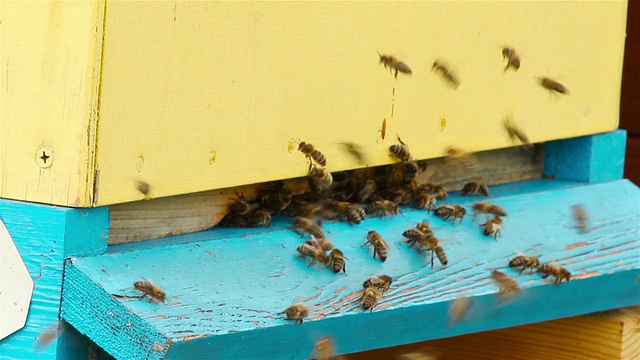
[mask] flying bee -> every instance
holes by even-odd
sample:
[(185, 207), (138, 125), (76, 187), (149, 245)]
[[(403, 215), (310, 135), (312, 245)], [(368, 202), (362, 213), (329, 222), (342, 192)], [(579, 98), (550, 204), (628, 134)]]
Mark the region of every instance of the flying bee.
[(462, 195), (465, 196), (475, 196), (473, 195), (489, 196), (489, 191), (488, 187), (484, 183), (476, 182), (470, 182), (466, 184), (465, 184), (462, 190)]
[(422, 249), (430, 252), (431, 256), (430, 262), (432, 269), (434, 262), (434, 253), (442, 265), (445, 266), (448, 264), (448, 259), (446, 253), (439, 240), (433, 236), (426, 236), (418, 241)]
[(374, 180), (369, 179), (367, 180), (366, 180), (362, 188), (357, 194), (357, 198), (358, 202), (362, 203), (366, 203), (370, 196), (374, 194), (377, 189), (377, 186)]
[(387, 258), (388, 253), (389, 245), (385, 239), (377, 232), (372, 230), (367, 233), (367, 241), (363, 246), (371, 245), (374, 248), (373, 257), (375, 259), (377, 254), (377, 257), (384, 262)]
[(446, 149), (447, 155), (447, 160), (462, 167), (462, 168), (467, 170), (472, 169), (478, 167), (477, 162), (473, 154), (464, 151), (454, 147), (449, 147)]
[(309, 315), (310, 311), (308, 307), (302, 304), (297, 303), (290, 306), (281, 313), (279, 314), (285, 314), (285, 318), (288, 320), (294, 320), (298, 323), (302, 324), (305, 318)]
[(330, 337), (323, 337), (318, 339), (315, 344), (314, 349), (310, 355), (308, 356), (307, 360), (310, 360), (314, 358), (318, 360), (327, 360), (334, 359), (336, 354), (336, 349), (334, 340)]
[(508, 116), (503, 123), (503, 125), (506, 130), (509, 137), (512, 142), (517, 138), (522, 143), (524, 148), (529, 152), (533, 151), (534, 147), (526, 134), (512, 123)]
[(572, 205), (572, 209), (574, 220), (576, 225), (575, 226), (579, 231), (581, 233), (586, 233), (587, 231), (588, 215), (586, 210), (580, 205), (574, 205), (573, 207)]
[(335, 248), (333, 242), (323, 238), (316, 238), (315, 236), (311, 235), (311, 240), (307, 240), (305, 243), (318, 248), (324, 251), (329, 251)]
[(441, 205), (435, 209), (434, 214), (444, 220), (447, 220), (451, 218), (454, 224), (459, 219), (461, 223), (467, 211), (462, 206), (458, 205)]
[(507, 212), (501, 207), (497, 205), (491, 204), (484, 202), (476, 202), (473, 206), (473, 210), (477, 213), (491, 214), (493, 215), (502, 217), (507, 216)]
[(520, 288), (517, 282), (506, 274), (502, 272), (494, 270), (491, 275), (492, 280), (494, 281), (499, 288), (498, 296), (504, 301), (507, 297), (516, 296), (520, 293)]
[(503, 62), (506, 58), (507, 61), (508, 59), (507, 64), (504, 69), (505, 73), (509, 68), (513, 68), (515, 72), (519, 69), (520, 65), (520, 58), (513, 48), (508, 47), (504, 47), (502, 50)]
[(153, 301), (160, 302), (164, 303), (166, 294), (162, 289), (149, 280), (141, 280), (134, 282), (134, 288), (144, 293), (144, 294), (141, 298), (148, 296), (150, 296)]
[(314, 161), (317, 164), (323, 167), (325, 167), (327, 163), (325, 155), (318, 150), (311, 144), (303, 141), (299, 143), (298, 150), (306, 156), (310, 163), (310, 168)]
[(380, 290), (382, 294), (388, 290), (391, 285), (393, 281), (392, 277), (387, 275), (373, 275), (362, 284), (364, 288), (374, 287), (379, 290)]
[(293, 228), (296, 232), (301, 234), (301, 238), (305, 233), (309, 233), (317, 238), (326, 238), (325, 234), (319, 224), (316, 224), (307, 218), (301, 217), (296, 217), (293, 224)]
[(309, 173), (308, 180), (310, 188), (314, 191), (319, 192), (329, 188), (333, 182), (333, 177), (327, 168), (320, 167), (313, 165)]
[(393, 56), (387, 55), (383, 55), (378, 51), (379, 59), (379, 63), (383, 64), (385, 68), (389, 68), (391, 71), (395, 71), (394, 76), (396, 79), (399, 72), (404, 74), (411, 75), (412, 71), (410, 67), (405, 63), (398, 59)]
[(468, 313), (471, 307), (472, 303), (468, 297), (464, 296), (458, 296), (451, 304), (449, 310), (449, 325), (450, 327), (456, 324), (458, 321), (463, 319)]
[(305, 242), (298, 247), (297, 250), (300, 254), (306, 257), (311, 257), (311, 262), (306, 266), (309, 267), (315, 263), (319, 263), (323, 265), (328, 266), (331, 260), (329, 255), (326, 254), (325, 251), (320, 248), (316, 245), (312, 245)]
[(547, 77), (540, 77), (542, 78), (538, 78), (539, 82), (540, 85), (544, 88), (550, 91), (562, 94), (568, 94), (568, 89), (562, 84), (558, 82)]
[(418, 194), (415, 198), (413, 202), (413, 207), (417, 209), (421, 209), (431, 211), (436, 209), (436, 204), (437, 198), (435, 194), (431, 194), (423, 192)]
[(378, 200), (380, 201), (375, 201), (367, 205), (367, 212), (373, 216), (385, 216), (398, 215), (400, 212), (399, 208), (397, 204), (389, 200)]
[(458, 88), (460, 84), (458, 77), (449, 69), (447, 65), (446, 65), (440, 61), (434, 61), (432, 66), (432, 70), (441, 75), (444, 80), (454, 88)]
[(540, 266), (540, 262), (538, 258), (534, 256), (526, 255), (519, 255), (510, 260), (509, 267), (514, 268), (520, 268), (520, 275), (525, 269), (530, 269), (534, 271)]
[(346, 275), (346, 263), (344, 255), (344, 253), (340, 250), (336, 248), (332, 250), (329, 256), (330, 256), (330, 264), (331, 268), (334, 273), (344, 272)]
[(361, 298), (361, 306), (364, 310), (368, 310), (373, 311), (373, 309), (377, 304), (380, 297), (379, 291), (374, 287), (368, 287), (364, 289), (363, 294)]
[(271, 212), (268, 210), (263, 208), (255, 211), (246, 217), (246, 227), (271, 226), (272, 217), (271, 216)]
[(358, 163), (362, 165), (366, 164), (366, 157), (363, 148), (357, 144), (356, 144), (352, 142), (341, 142), (338, 144), (342, 145), (343, 149), (351, 155)]
[(553, 276), (555, 279), (554, 284), (560, 284), (564, 280), (570, 282), (572, 274), (565, 268), (561, 266), (553, 264), (543, 264), (538, 267), (537, 271), (543, 279), (545, 279), (550, 276)]
[(493, 235), (495, 240), (497, 240), (497, 237), (501, 234), (501, 230), (503, 221), (499, 216), (493, 216), (495, 217), (485, 223), (480, 225), (481, 226), (483, 227), (483, 232), (485, 236), (489, 236)]

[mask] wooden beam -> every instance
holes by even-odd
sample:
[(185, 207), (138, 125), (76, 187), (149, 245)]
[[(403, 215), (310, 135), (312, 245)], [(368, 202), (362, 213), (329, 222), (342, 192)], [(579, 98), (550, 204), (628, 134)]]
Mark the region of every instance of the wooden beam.
[(632, 307), (556, 320), (436, 340), (413, 344), (346, 355), (344, 360), (387, 360), (397, 358), (403, 354), (417, 352), (432, 356), (436, 359), (451, 360), (494, 360), (499, 359), (522, 360), (627, 360), (640, 358), (640, 308)]
[[(266, 187), (265, 183), (148, 200), (143, 200), (109, 206), (111, 218), (108, 241), (110, 245), (139, 241), (206, 230), (216, 225), (228, 211), (228, 207), (236, 193), (241, 193), (250, 198), (254, 197), (257, 189)], [(545, 154), (544, 144), (538, 144), (535, 153), (529, 153), (518, 147), (487, 151), (474, 154), (479, 168), (469, 171), (452, 171), (453, 167), (442, 158), (429, 160), (427, 170), (417, 180), (424, 182), (437, 173), (438, 180), (450, 191), (459, 191), (466, 182), (480, 179), (491, 185), (542, 178)], [(296, 194), (308, 190), (306, 179), (299, 179), (286, 180)], [(154, 192), (155, 184), (150, 184), (152, 197)], [(140, 199), (144, 197), (143, 193), (139, 195)]]

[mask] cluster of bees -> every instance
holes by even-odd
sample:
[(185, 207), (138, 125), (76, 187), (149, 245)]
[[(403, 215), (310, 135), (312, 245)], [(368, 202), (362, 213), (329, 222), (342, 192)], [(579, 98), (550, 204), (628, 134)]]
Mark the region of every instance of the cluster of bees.
[[(292, 229), (303, 237), (307, 234), (311, 236), (296, 248), (299, 256), (310, 260), (308, 267), (319, 264), (336, 273), (346, 273), (346, 256), (327, 239), (322, 228), (322, 220), (344, 221), (357, 226), (366, 216), (377, 217), (399, 215), (401, 206), (409, 206), (426, 211), (446, 221), (460, 224), (468, 211), (462, 206), (454, 204), (437, 205), (437, 201), (448, 199), (447, 189), (431, 181), (418, 185), (416, 176), (428, 168), (425, 160), (415, 160), (406, 144), (397, 136), (398, 144), (389, 146), (389, 155), (398, 162), (388, 166), (331, 173), (328, 169), (326, 156), (309, 142), (297, 141), (297, 150), (305, 156), (309, 164), (307, 179), (309, 191), (296, 195), (284, 181), (272, 182), (251, 201), (238, 192), (218, 226), (246, 228), (271, 225), (272, 217), (279, 213), (294, 218)], [(445, 248), (435, 235), (430, 225), (424, 221), (403, 232), (405, 244), (423, 254), (429, 254), (432, 268), (436, 258), (443, 267), (449, 263)], [(543, 278), (554, 277), (556, 285), (571, 279), (571, 272), (556, 264), (541, 264), (537, 257), (523, 254), (513, 258), (507, 265), (515, 270), (536, 272)], [(481, 201), (473, 204), (474, 219), (480, 214), (490, 218), (480, 225), (483, 234), (498, 239), (507, 213), (501, 206)], [(364, 280), (360, 306), (363, 310), (372, 311), (393, 282), (392, 276), (380, 274)], [(502, 299), (519, 295), (520, 288), (516, 280), (503, 272), (494, 269), (489, 276), (499, 288), (498, 296)], [(373, 258), (384, 262), (388, 258), (390, 244), (375, 230), (369, 230), (363, 247), (373, 248)], [(337, 359), (334, 340), (329, 337), (320, 338), (308, 359)], [(472, 154), (451, 147), (447, 150), (447, 160), (465, 171), (477, 167)], [(134, 287), (153, 301), (164, 302), (166, 293), (150, 280), (135, 281)], [(526, 134), (507, 117), (502, 124), (511, 141), (519, 140), (526, 150), (532, 151), (533, 146)], [(452, 325), (462, 319), (472, 306), (471, 300), (463, 296), (453, 301), (450, 308), (450, 321)], [(410, 75), (412, 71), (408, 65), (395, 57), (378, 53), (380, 63), (391, 70), (396, 78), (399, 73)], [(281, 313), (286, 319), (301, 323), (311, 314), (310, 308), (299, 302), (295, 302)], [(436, 60), (431, 69), (453, 87), (459, 87), (460, 79), (442, 60)], [(481, 181), (473, 181), (463, 185), (462, 195), (489, 197), (489, 187)], [(507, 63), (503, 71), (520, 69), (520, 58), (514, 49), (505, 46), (501, 52)], [(566, 95), (568, 91), (562, 84), (543, 76), (538, 82), (544, 89)], [(364, 165), (365, 154), (357, 144), (341, 142), (344, 150)], [(573, 211), (579, 231), (586, 231), (587, 213), (581, 206), (574, 206)], [(428, 359), (427, 355), (405, 353), (407, 359)]]

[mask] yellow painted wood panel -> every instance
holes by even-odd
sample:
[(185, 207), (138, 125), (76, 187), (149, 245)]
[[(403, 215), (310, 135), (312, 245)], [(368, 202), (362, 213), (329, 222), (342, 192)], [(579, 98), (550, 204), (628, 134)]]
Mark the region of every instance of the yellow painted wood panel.
[[(93, 187), (94, 144), (99, 78), (99, 65), (104, 5), (102, 1), (67, 2), (45, 1), (1, 1), (0, 45), (0, 197), (46, 203), (76, 206), (89, 206)], [(42, 146), (50, 148), (53, 156), (42, 162), (43, 168), (36, 161), (36, 154)]]
[[(139, 178), (149, 182), (159, 197), (304, 175), (308, 165), (300, 153), (289, 154), (286, 147), (291, 138), (309, 141), (326, 154), (332, 172), (358, 166), (335, 142), (352, 141), (366, 147), (371, 164), (390, 163), (386, 150), (398, 133), (419, 159), (443, 156), (445, 146), (455, 145), (474, 151), (512, 146), (500, 124), (507, 113), (537, 142), (617, 129), (627, 1), (582, 1), (316, 2), (177, 2), (107, 2), (103, 88), (99, 123), (98, 164), (100, 171), (98, 205), (141, 199), (133, 184)], [(378, 63), (377, 51), (396, 56), (413, 68), (413, 76), (399, 75), (397, 80)], [(461, 78), (461, 86), (455, 91), (430, 70), (434, 59), (444, 59)], [(518, 72), (503, 72), (501, 49), (507, 43), (521, 54), (522, 66)], [(567, 85), (569, 96), (551, 94), (536, 83), (537, 76), (549, 76)], [(383, 118), (387, 118), (387, 139), (380, 144), (375, 141)]]

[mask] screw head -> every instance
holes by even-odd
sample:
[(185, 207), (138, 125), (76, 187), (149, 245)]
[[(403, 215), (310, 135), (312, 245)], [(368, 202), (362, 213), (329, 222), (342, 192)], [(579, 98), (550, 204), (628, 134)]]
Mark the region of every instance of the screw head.
[(38, 166), (42, 168), (48, 168), (52, 165), (53, 161), (53, 151), (50, 147), (44, 146), (38, 149), (35, 156), (35, 160)]

